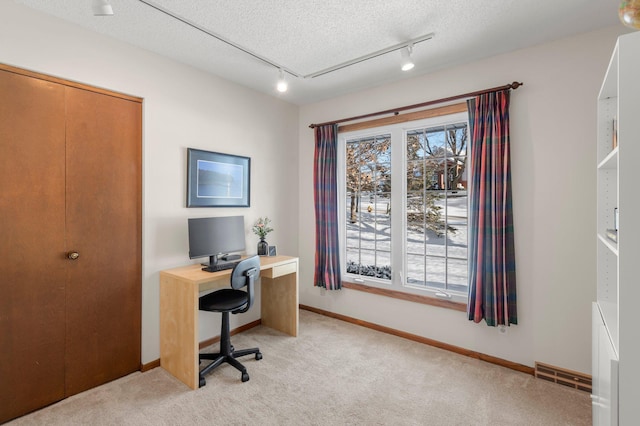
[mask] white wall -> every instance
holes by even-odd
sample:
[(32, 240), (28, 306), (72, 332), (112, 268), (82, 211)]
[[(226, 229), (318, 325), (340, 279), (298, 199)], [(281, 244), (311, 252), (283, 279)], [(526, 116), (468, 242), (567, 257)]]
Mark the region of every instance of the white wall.
[[(244, 214), (247, 231), (247, 251), (255, 253), (257, 239), (248, 229), (259, 216), (268, 216), (274, 220), (275, 232), (268, 237), (269, 244), (277, 244), (281, 253), (297, 254), (297, 164), (298, 108), (277, 98), (258, 93), (151, 53), (83, 29), (8, 1), (1, 1), (0, 6), (0, 62), (11, 65), (144, 98), (143, 111), (143, 248), (142, 363), (159, 359), (159, 271), (188, 263), (187, 217)], [(252, 157), (251, 208), (189, 209), (185, 208), (186, 174), (186, 151), (188, 147)], [(200, 339), (205, 339), (219, 334), (219, 315), (202, 313)], [(259, 303), (252, 311), (233, 320), (232, 327), (259, 319)]]
[[(397, 329), (530, 366), (539, 361), (587, 373), (591, 371), (591, 301), (595, 299), (595, 134), (596, 98), (617, 37), (624, 30), (621, 25), (526, 49), (346, 96), (300, 107), (300, 189), (299, 247), (301, 278), (301, 303)], [(510, 327), (503, 336), (494, 328), (468, 321), (465, 313), (388, 298), (347, 289), (330, 292), (312, 287), (314, 259), (313, 168), (314, 133), (307, 125), (403, 106), (507, 84), (515, 80), (524, 82), (524, 86), (512, 92), (511, 113), (512, 169), (519, 325)]]

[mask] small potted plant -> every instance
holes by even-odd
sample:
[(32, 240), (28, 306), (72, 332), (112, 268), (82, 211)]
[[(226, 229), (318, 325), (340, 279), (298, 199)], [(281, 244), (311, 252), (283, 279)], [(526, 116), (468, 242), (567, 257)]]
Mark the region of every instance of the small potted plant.
[(268, 255), (268, 250), (269, 246), (265, 239), (268, 234), (274, 230), (269, 225), (272, 221), (267, 217), (263, 218), (258, 218), (252, 229), (255, 234), (259, 236), (260, 240), (257, 246), (257, 254), (263, 256)]

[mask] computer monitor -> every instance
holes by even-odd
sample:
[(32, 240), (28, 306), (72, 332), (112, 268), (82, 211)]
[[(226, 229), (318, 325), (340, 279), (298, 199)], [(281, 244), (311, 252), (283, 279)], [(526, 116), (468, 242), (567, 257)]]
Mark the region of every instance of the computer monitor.
[(205, 257), (209, 256), (209, 263), (202, 263), (207, 266), (218, 264), (218, 256), (236, 252), (241, 252), (245, 250), (245, 239), (244, 216), (230, 216), (226, 217), (188, 218), (189, 252), (190, 259)]

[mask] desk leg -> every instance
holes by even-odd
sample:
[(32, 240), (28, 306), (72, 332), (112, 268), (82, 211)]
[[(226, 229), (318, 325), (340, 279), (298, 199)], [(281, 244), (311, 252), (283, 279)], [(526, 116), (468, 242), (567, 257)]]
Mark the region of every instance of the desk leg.
[(298, 333), (298, 324), (299, 320), (298, 311), (299, 300), (298, 291), (298, 276), (297, 272), (275, 278), (261, 277), (261, 321), (263, 325), (273, 328), (295, 337)]
[(198, 364), (197, 360), (198, 354), (198, 290), (197, 285), (170, 276), (166, 276), (161, 273), (160, 280), (160, 350), (161, 366), (192, 389), (198, 389), (199, 385), (198, 374)]

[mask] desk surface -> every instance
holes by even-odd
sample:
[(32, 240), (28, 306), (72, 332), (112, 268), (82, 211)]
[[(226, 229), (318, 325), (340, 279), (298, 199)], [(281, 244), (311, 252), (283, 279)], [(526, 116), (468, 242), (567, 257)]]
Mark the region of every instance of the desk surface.
[[(161, 271), (161, 275), (169, 275), (183, 280), (187, 280), (197, 284), (201, 284), (211, 281), (228, 278), (233, 269), (224, 270), (215, 272), (207, 272), (202, 270), (202, 265), (198, 264), (189, 265)], [(298, 261), (296, 257), (279, 255), (279, 256), (260, 256), (261, 271), (261, 275), (271, 277), (268, 271), (272, 269), (290, 264), (294, 261)]]

